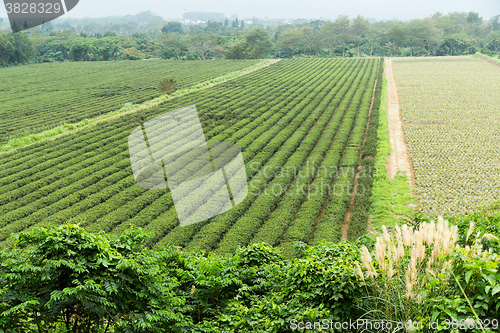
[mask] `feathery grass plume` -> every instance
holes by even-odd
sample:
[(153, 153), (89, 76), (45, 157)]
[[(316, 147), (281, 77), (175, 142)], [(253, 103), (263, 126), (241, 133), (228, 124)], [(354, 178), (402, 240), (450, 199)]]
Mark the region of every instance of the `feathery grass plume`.
[(390, 246), (391, 251), (390, 251), (392, 256), (391, 258), (395, 265), (397, 265), (399, 257), (398, 252), (398, 251), (395, 244), (393, 242)]
[(365, 282), (364, 275), (358, 262), (356, 262), (354, 263), (356, 267), (356, 271), (358, 275), (363, 280), (361, 281)]
[(409, 247), (413, 245), (413, 229), (407, 225), (406, 224), (402, 226), (403, 240), (405, 246)]
[(433, 220), (431, 222), (427, 224), (426, 241), (428, 245), (435, 243), (438, 240), (436, 232), (436, 226)]
[(488, 234), (484, 234), (481, 239), (485, 238), (489, 240), (497, 240), (499, 239), (495, 236), (489, 233)]
[(389, 262), (387, 274), (389, 280), (392, 279), (392, 278), (394, 274), (393, 261), (391, 260), (389, 260)]
[(386, 271), (385, 252), (385, 246), (381, 238), (379, 237), (378, 236), (376, 242), (375, 246), (376, 254), (376, 258), (378, 261), (379, 265), (383, 271)]
[(395, 236), (398, 243), (402, 243), (402, 238), (401, 229), (397, 223), (395, 226)]
[(406, 296), (408, 300), (411, 300), (412, 296), (412, 292), (413, 286), (411, 282), (411, 275), (410, 277), (411, 271), (408, 269), (405, 274), (405, 280), (406, 292)]
[[(360, 268), (362, 275), (365, 269), (374, 283), (373, 294), (369, 296), (366, 308), (367, 313), (378, 313), (379, 319), (391, 318), (400, 322), (405, 322), (417, 315), (421, 315), (425, 308), (424, 303), (418, 291), (424, 288), (430, 297), (439, 296), (446, 284), (440, 284), (436, 288), (433, 284), (429, 290), (426, 286), (430, 280), (438, 279), (451, 279), (451, 260), (449, 254), (454, 248), (458, 233), (458, 228), (439, 216), (437, 222), (423, 223), (415, 230), (407, 224), (400, 226), (396, 225), (393, 233), (389, 234), (386, 228), (382, 228), (382, 235), (377, 238), (373, 252), (374, 260), (366, 247), (362, 247), (361, 254), (363, 264)], [(373, 263), (377, 262), (383, 273), (376, 276)]]
[(471, 220), (469, 227), (469, 228), (466, 235), (466, 242), (467, 244), (468, 240), (472, 233), (475, 225), (476, 224), (472, 221)]
[(405, 251), (403, 243), (398, 243), (398, 259), (402, 259), (404, 257), (405, 253)]
[(389, 244), (390, 244), (390, 238), (386, 227), (385, 226), (384, 224), (382, 227), (383, 233), (383, 237), (386, 243)]
[(368, 272), (369, 277), (372, 279), (376, 276), (376, 273), (372, 264), (372, 258), (370, 253), (366, 246), (362, 246), (361, 256), (361, 260), (364, 266)]
[(442, 238), (444, 230), (444, 225), (443, 220), (442, 218), (438, 218), (437, 231), (437, 236), (440, 238)]

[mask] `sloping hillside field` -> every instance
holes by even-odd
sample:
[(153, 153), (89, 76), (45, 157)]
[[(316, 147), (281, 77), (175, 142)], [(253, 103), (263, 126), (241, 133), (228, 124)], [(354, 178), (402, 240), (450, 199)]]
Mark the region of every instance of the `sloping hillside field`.
[(161, 95), (158, 87), (161, 80), (174, 78), (177, 82), (177, 88), (186, 88), (198, 83), (253, 65), (258, 61), (230, 61), (226, 60), (208, 61), (170, 61), (150, 60), (144, 61), (97, 62), (78, 62), (38, 64), (0, 69), (0, 106), (0, 144), (12, 137), (17, 137), (52, 128), (63, 123), (74, 123), (86, 118), (91, 118), (120, 108), (126, 103), (136, 104)]
[[(199, 248), (220, 253), (232, 252), (238, 247), (254, 242), (265, 241), (287, 252), (291, 251), (293, 242), (299, 240), (315, 243), (321, 240), (339, 240), (342, 235), (342, 225), (348, 225), (346, 237), (355, 238), (366, 231), (372, 180), (370, 172), (376, 150), (376, 138), (381, 84), (382, 62), (377, 59), (303, 59), (297, 60), (283, 60), (261, 69), (213, 87), (172, 99), (156, 106), (110, 120), (57, 139), (36, 144), (0, 156), (0, 243), (3, 248), (12, 244), (11, 234), (35, 226), (66, 223), (77, 223), (89, 230), (119, 233), (131, 225), (140, 226), (156, 235), (152, 241), (158, 246), (173, 244), (189, 249)], [(248, 196), (233, 209), (203, 222), (181, 227), (169, 190), (147, 190), (135, 185), (128, 149), (128, 138), (132, 131), (146, 121), (172, 110), (195, 104), (207, 141), (235, 143), (242, 149), (248, 184)], [(351, 213), (346, 220), (346, 213), (351, 204)]]
[(403, 126), (414, 168), (420, 203), (422, 213), (433, 215), (441, 214), (454, 215), (472, 210), (478, 205), (487, 205), (500, 198), (500, 68), (491, 65), (470, 57), (439, 57), (441, 58), (395, 59), (393, 65), (403, 118)]

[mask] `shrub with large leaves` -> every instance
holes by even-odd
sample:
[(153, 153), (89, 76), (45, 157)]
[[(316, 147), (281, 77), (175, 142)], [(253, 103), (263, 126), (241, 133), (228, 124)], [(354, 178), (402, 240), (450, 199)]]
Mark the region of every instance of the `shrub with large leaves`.
[(58, 329), (64, 329), (76, 332), (106, 332), (110, 326), (125, 332), (168, 332), (190, 323), (181, 316), (182, 299), (176, 296), (172, 291), (178, 283), (176, 279), (165, 274), (168, 270), (164, 252), (154, 252), (143, 247), (142, 242), (149, 236), (136, 229), (131, 229), (125, 232), (119, 237), (113, 237), (102, 234), (91, 234), (76, 225), (65, 225), (50, 229), (39, 228), (18, 235), (18, 248), (11, 252), (0, 252), (0, 327), (7, 331), (40, 332), (53, 332)]

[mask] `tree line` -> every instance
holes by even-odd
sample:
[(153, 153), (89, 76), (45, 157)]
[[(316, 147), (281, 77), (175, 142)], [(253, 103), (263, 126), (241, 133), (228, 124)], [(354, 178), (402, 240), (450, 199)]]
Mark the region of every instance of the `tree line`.
[(67, 30), (58, 29), (50, 22), (19, 34), (0, 33), (0, 66), (34, 62), (134, 60), (153, 58), (187, 60), (220, 58), (241, 59), (306, 57), (399, 56), (436, 56), (473, 54), (480, 51), (495, 56), (500, 50), (500, 14), (485, 20), (474, 12), (465, 13), (456, 12), (445, 15), (438, 13), (423, 19), (415, 19), (407, 22), (393, 21), (372, 22), (360, 15), (352, 19), (342, 14), (332, 21), (314, 21), (276, 25), (258, 26), (259, 21), (254, 18), (254, 26), (236, 18), (209, 22), (203, 24), (186, 26), (178, 22), (169, 22), (160, 27), (157, 20), (144, 24), (148, 27), (157, 25), (146, 32), (132, 32), (137, 23), (111, 23), (106, 26), (111, 30), (103, 31), (105, 23), (96, 23), (93, 28), (83, 29), (81, 25), (71, 26), (67, 21), (63, 24)]

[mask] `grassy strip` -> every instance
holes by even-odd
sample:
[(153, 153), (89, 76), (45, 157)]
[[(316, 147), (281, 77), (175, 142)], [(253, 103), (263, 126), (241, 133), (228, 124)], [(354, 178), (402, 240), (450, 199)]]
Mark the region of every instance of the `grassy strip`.
[(498, 64), (500, 64), (500, 55), (498, 56), (489, 56), (478, 52), (471, 57), (473, 57), (478, 59), (482, 59), (487, 60), (494, 62)]
[(118, 110), (110, 112), (92, 119), (84, 119), (78, 123), (70, 124), (63, 124), (52, 129), (18, 138), (12, 138), (4, 145), (0, 147), (0, 153), (4, 152), (8, 152), (37, 142), (49, 140), (64, 134), (67, 134), (76, 130), (88, 127), (123, 114), (129, 114), (158, 104), (171, 99), (193, 92), (208, 88), (216, 84), (222, 83), (259, 69), (276, 62), (272, 60), (265, 60), (252, 66), (233, 72), (215, 78), (204, 82), (199, 83), (191, 87), (179, 90), (170, 95), (163, 95), (148, 101), (141, 105), (128, 103), (125, 106)]
[(411, 215), (413, 211), (411, 204), (417, 204), (416, 198), (412, 195), (406, 172), (399, 171), (393, 180), (389, 179), (386, 166), (387, 158), (391, 152), (391, 148), (388, 127), (387, 109), (388, 105), (387, 84), (387, 79), (384, 74), (383, 79), (382, 94), (379, 115), (379, 123), (377, 137), (377, 153), (375, 158), (374, 181), (372, 191), (371, 203), (372, 226), (379, 233), (382, 225), (393, 227), (401, 216)]

